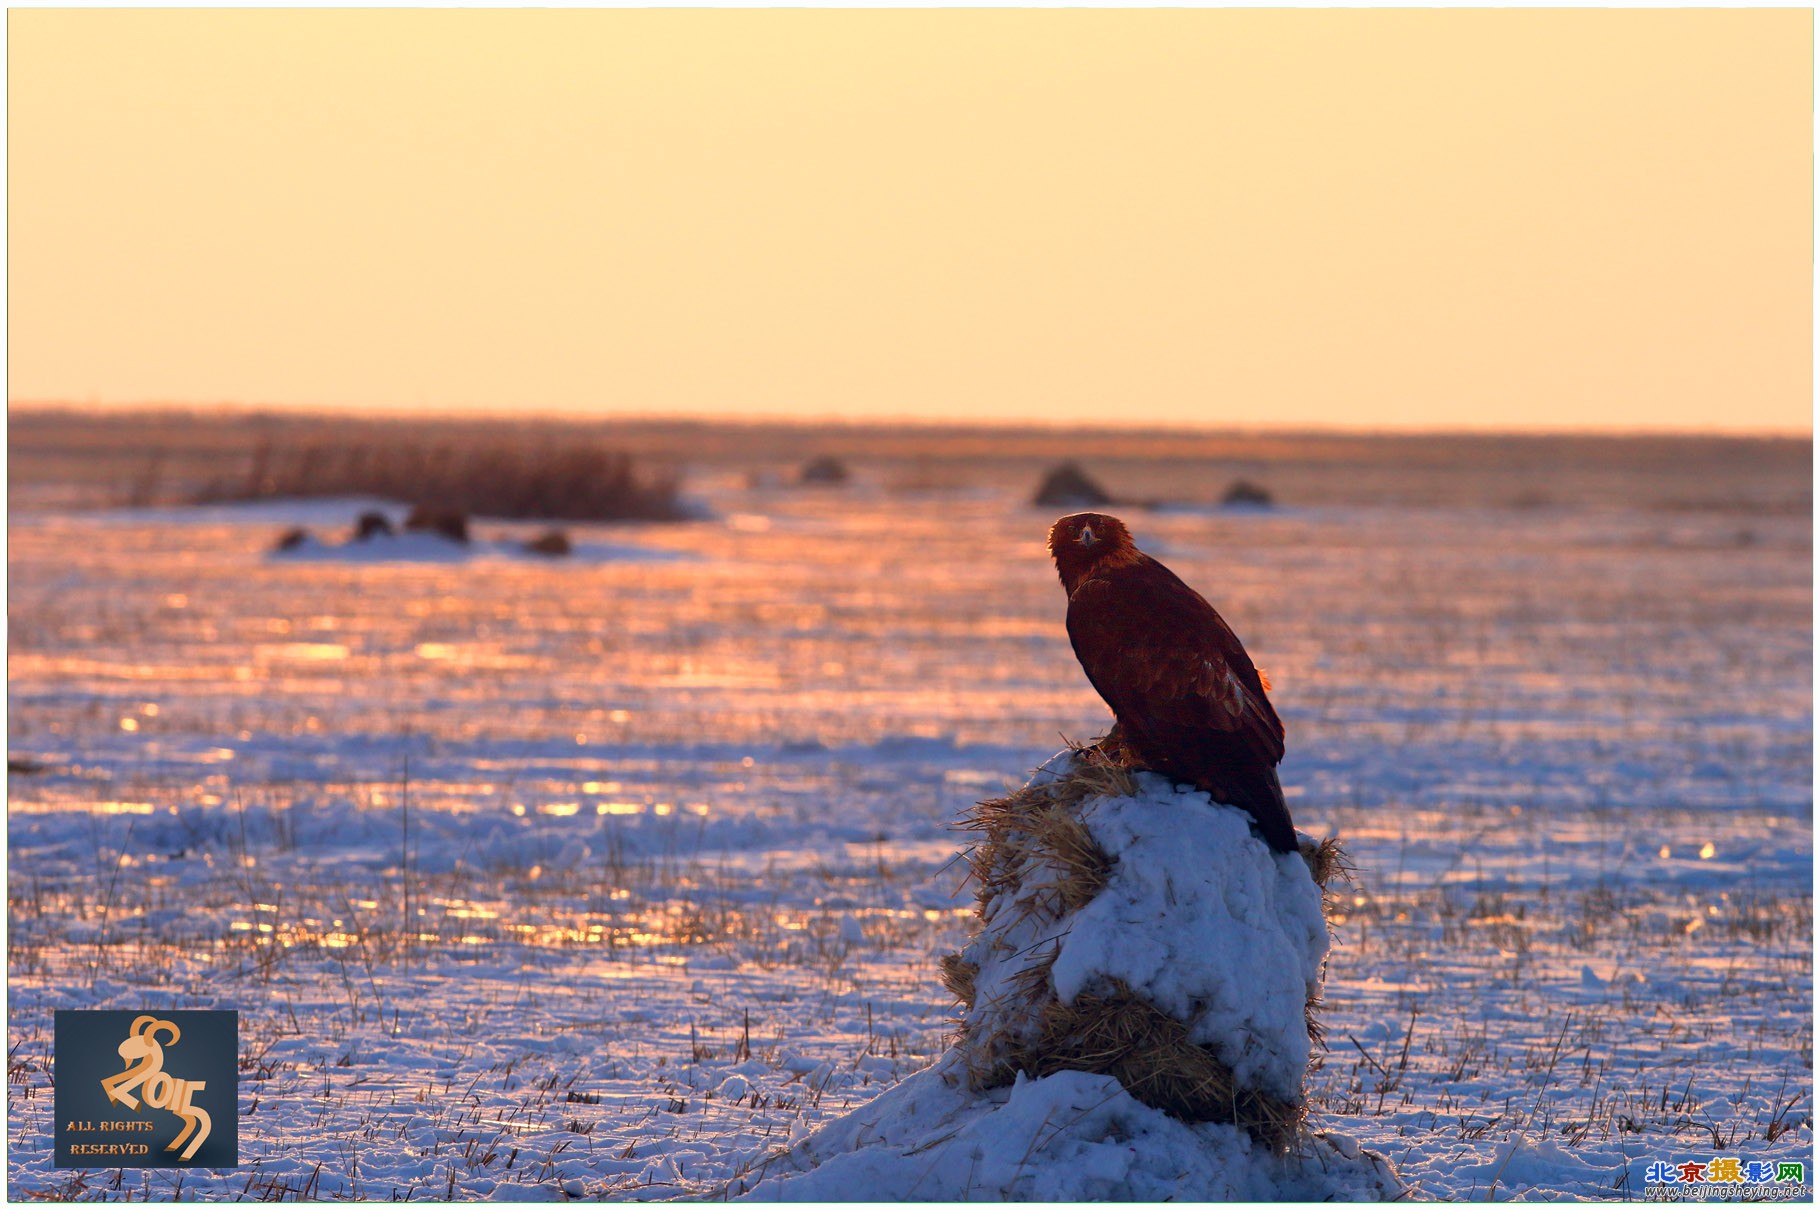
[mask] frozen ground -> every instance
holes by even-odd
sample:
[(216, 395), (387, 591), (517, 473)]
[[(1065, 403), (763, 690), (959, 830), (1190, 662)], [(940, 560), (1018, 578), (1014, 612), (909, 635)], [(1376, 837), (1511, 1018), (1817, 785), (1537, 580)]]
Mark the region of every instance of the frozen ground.
[[(954, 1009), (934, 966), (968, 934), (955, 816), (1107, 721), (1066, 645), (1061, 592), (1041, 546), (1051, 515), (1000, 492), (750, 491), (727, 481), (697, 485), (716, 517), (667, 527), (576, 527), (581, 559), (549, 562), (488, 550), (467, 560), (275, 560), (265, 550), (283, 527), (344, 528), (356, 503), (156, 513), (13, 511), (9, 547), (9, 750), (44, 767), (9, 779), (8, 1188), (11, 1197), (701, 1197), (938, 1058)], [(1811, 530), (1807, 517), (1737, 511), (1383, 508), (1126, 514), (1139, 541), (1209, 596), (1270, 674), (1290, 738), (1282, 779), (1302, 830), (1340, 833), (1361, 869), (1327, 974), (1328, 1053), (1310, 1085), (1317, 1124), (1385, 1153), (1430, 1197), (1638, 1197), (1649, 1163), (1736, 1157), (1812, 1162)], [(50, 1022), (57, 1007), (238, 1008), (242, 1031), (241, 1170), (224, 1173), (50, 1167)], [(539, 530), (479, 524), (486, 540)]]

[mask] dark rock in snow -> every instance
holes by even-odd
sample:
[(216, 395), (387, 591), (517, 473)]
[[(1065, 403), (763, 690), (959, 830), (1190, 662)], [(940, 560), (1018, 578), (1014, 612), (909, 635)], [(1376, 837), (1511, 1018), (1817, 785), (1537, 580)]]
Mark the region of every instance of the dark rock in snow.
[(404, 527), (407, 531), (426, 531), (433, 532), (460, 544), (465, 544), (469, 541), (468, 516), (459, 510), (442, 509), (420, 504), (415, 506), (405, 520)]
[(525, 552), (554, 557), (569, 556), (572, 552), (572, 544), (567, 534), (559, 529), (552, 529), (534, 539), (527, 541), (524, 545)]
[(1240, 479), (1233, 482), (1222, 498), (1222, 504), (1229, 507), (1249, 507), (1268, 508), (1274, 505), (1273, 498), (1268, 490), (1246, 479)]
[(831, 455), (823, 455), (806, 462), (797, 475), (799, 484), (807, 486), (833, 486), (847, 483), (851, 476), (848, 467), (839, 459)]
[(390, 536), (394, 535), (394, 528), (390, 521), (383, 513), (375, 511), (361, 513), (356, 522), (355, 530), (351, 537), (352, 541), (364, 541), (376, 535)]
[(1048, 471), (1033, 500), (1034, 505), (1074, 509), (1090, 508), (1113, 503), (1113, 497), (1075, 462), (1068, 461)]

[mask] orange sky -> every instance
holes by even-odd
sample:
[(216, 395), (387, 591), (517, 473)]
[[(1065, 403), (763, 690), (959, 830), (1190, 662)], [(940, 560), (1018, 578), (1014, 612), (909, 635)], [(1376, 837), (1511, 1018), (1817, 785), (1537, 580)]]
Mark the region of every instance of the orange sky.
[(1811, 429), (1813, 16), (1805, 10), (1479, 10), (604, 10), (46, 10), (9, 13), (9, 397), (14, 400), (225, 402), (395, 409), (949, 417), (1270, 426)]

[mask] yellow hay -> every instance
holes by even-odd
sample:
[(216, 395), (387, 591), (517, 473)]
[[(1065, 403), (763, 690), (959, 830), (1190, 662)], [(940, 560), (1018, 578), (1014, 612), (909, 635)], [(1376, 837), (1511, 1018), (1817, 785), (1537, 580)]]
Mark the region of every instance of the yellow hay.
[[(1131, 793), (1129, 777), (1118, 770), (1094, 769), (1084, 775), (1021, 790), (1004, 798), (980, 802), (962, 823), (984, 835), (968, 855), (981, 906), (1009, 890), (1040, 889), (1050, 892), (1054, 906), (1063, 911), (1078, 910), (1102, 890), (1111, 864), (1072, 809), (1094, 794)], [(1034, 862), (1052, 866), (1055, 874), (1038, 888), (1027, 888), (1024, 881)]]
[(1312, 878), (1324, 891), (1335, 881), (1351, 884), (1356, 868), (1337, 837), (1328, 837), (1318, 842), (1302, 841), (1300, 852), (1309, 866)]
[(965, 1010), (973, 1007), (976, 992), (975, 981), (979, 968), (974, 964), (965, 960), (959, 954), (949, 954), (942, 957), (940, 964), (941, 978), (944, 985), (956, 998)]
[(1279, 1152), (1287, 1149), (1305, 1113), (1302, 1106), (1239, 1085), (1229, 1067), (1210, 1049), (1191, 1043), (1188, 1028), (1115, 981), (1110, 994), (1078, 996), (1072, 1005), (1052, 999), (1044, 1008), (1035, 1040), (1016, 1056), (1015, 1063), (1037, 1077), (1066, 1069), (1113, 1075), (1136, 1100), (1188, 1121), (1220, 1121), (1245, 1128), (1258, 1142)]

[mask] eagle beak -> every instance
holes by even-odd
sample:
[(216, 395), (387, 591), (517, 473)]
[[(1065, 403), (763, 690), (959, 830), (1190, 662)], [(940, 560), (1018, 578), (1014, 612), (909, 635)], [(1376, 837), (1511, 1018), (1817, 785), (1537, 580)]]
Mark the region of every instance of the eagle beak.
[(1079, 532), (1077, 540), (1083, 547), (1090, 547), (1096, 543), (1098, 539), (1090, 525), (1083, 525)]

